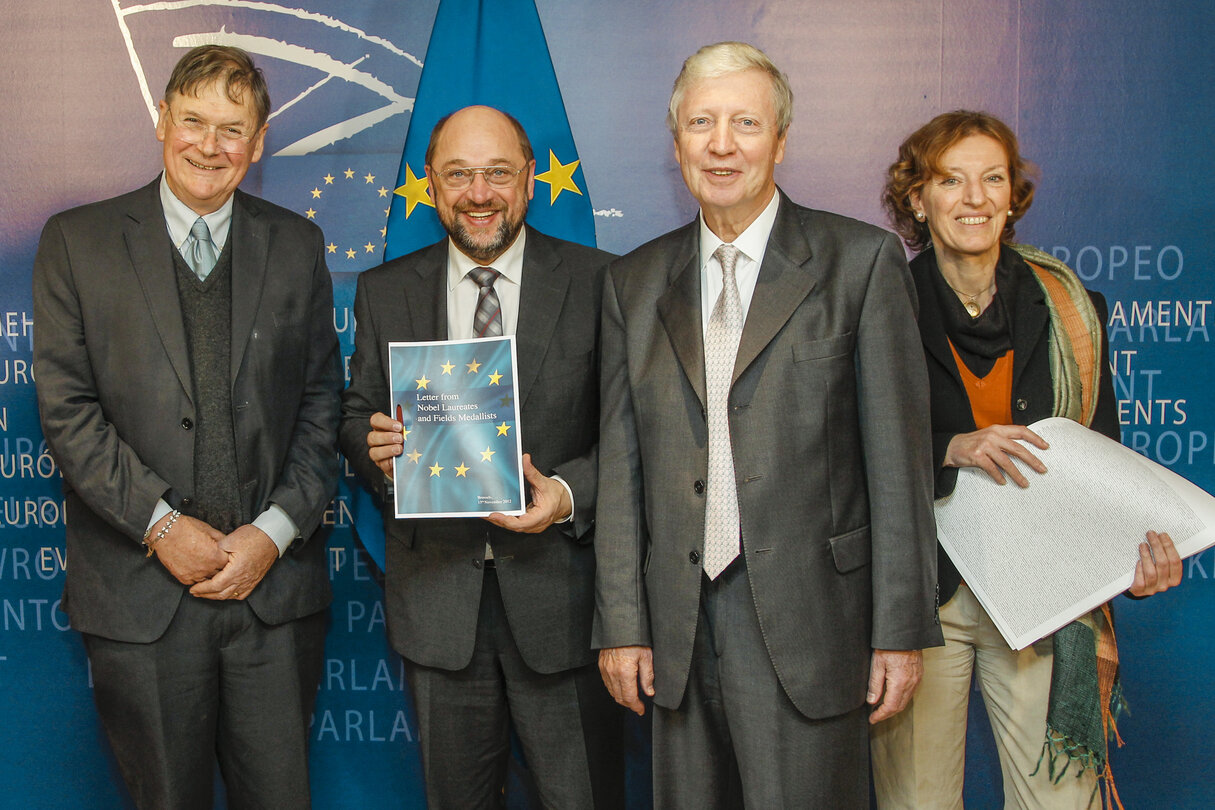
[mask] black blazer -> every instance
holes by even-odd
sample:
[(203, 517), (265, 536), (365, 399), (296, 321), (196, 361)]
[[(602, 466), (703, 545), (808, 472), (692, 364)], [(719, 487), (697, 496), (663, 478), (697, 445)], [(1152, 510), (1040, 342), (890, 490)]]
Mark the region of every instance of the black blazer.
[[(189, 498), (194, 489), (194, 391), (172, 252), (156, 181), (134, 192), (55, 215), (45, 225), (34, 266), (33, 291), (37, 393), (44, 436), (62, 471), (69, 519), (66, 532), (68, 562), (63, 604), (75, 629), (110, 639), (144, 643), (160, 638), (187, 590), (158, 561), (146, 559), (142, 538), (158, 498)], [(240, 491), (245, 513), (254, 517), (274, 502), (290, 516), (301, 534), (247, 599), (257, 616), (269, 625), (300, 618), (324, 609), (331, 599), (322, 539), (314, 538), (337, 484), (336, 435), (341, 374), (338, 344), (332, 323), (332, 288), (321, 230), (297, 214), (237, 190), (229, 238), (232, 252), (231, 397)]]
[[(935, 498), (945, 497), (954, 490), (958, 469), (944, 466), (948, 443), (956, 435), (977, 430), (968, 398), (944, 329), (944, 316), (931, 273), (938, 272), (930, 249), (914, 258), (910, 265), (920, 304), (919, 328), (927, 363), (931, 397), (932, 442), (935, 477)], [(1011, 324), (1013, 351), (1012, 413), (1015, 425), (1027, 425), (1053, 415), (1053, 389), (1048, 356), (1049, 313), (1044, 293), (1026, 262), (1010, 248), (1002, 247), (1001, 261), (1011, 263), (1017, 276), (1016, 298), (1011, 308)], [(1091, 428), (1117, 440), (1121, 438), (1114, 393), (1107, 363), (1102, 363), (1096, 411)], [(942, 605), (957, 591), (961, 577), (943, 549), (938, 547), (939, 600)], [(1109, 314), (1102, 294), (1090, 290), (1089, 294), (1102, 324), (1101, 358), (1108, 357), (1108, 342), (1104, 326)]]
[[(506, 531), (478, 518), (396, 520), (389, 501), (384, 506), (387, 565), (386, 608), (389, 640), (395, 650), (416, 664), (450, 670), (462, 669), (471, 660), (478, 619), (484, 546), (488, 539), (494, 549), (497, 576), (508, 621), (520, 654), (531, 669), (548, 674), (588, 664), (596, 657), (590, 646), (595, 557), (592, 545), (596, 510), (599, 404), (598, 381), (598, 333), (603, 271), (610, 254), (527, 229), (516, 340), (521, 439), (536, 468), (545, 475), (559, 474), (572, 489), (576, 520), (533, 535)], [(342, 398), (341, 448), (354, 470), (378, 491), (386, 479), (368, 455), (369, 416), (389, 409), (388, 342), (447, 339), (447, 270), (448, 240), (438, 243), (360, 274), (354, 308), (357, 324), (350, 384)]]

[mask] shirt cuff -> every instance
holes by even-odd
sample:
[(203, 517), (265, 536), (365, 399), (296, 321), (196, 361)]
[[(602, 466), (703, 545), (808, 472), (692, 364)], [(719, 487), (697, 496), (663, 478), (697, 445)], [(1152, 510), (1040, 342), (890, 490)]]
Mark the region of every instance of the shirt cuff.
[(278, 548), (280, 558), (299, 534), (298, 528), (284, 510), (276, 504), (270, 504), (266, 510), (253, 521), (252, 525), (266, 533)]
[(148, 524), (145, 536), (152, 531), (153, 527), (165, 516), (172, 512), (173, 508), (162, 498), (157, 500), (151, 519)]
[(551, 478), (561, 483), (568, 495), (571, 506), (571, 511), (569, 516), (562, 520), (555, 523), (568, 523), (573, 521), (576, 506), (572, 490), (566, 481), (559, 475), (554, 474)]

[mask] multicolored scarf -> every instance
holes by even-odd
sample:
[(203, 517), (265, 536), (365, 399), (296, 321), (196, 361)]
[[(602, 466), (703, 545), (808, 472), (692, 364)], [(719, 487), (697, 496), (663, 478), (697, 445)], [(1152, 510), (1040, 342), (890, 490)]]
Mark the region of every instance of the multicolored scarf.
[[(1053, 634), (1053, 665), (1045, 742), (1036, 773), (1045, 757), (1051, 781), (1059, 782), (1074, 761), (1081, 770), (1094, 770), (1103, 789), (1104, 806), (1123, 808), (1115, 787), (1108, 756), (1110, 738), (1122, 745), (1115, 721), (1125, 706), (1118, 674), (1118, 653), (1110, 608), (1107, 604)], [(1052, 256), (1028, 245), (1009, 245), (1027, 261), (1044, 292), (1050, 315), (1048, 347), (1054, 392), (1054, 413), (1090, 427), (1095, 413), (1102, 358), (1102, 324), (1088, 294), (1073, 271)]]

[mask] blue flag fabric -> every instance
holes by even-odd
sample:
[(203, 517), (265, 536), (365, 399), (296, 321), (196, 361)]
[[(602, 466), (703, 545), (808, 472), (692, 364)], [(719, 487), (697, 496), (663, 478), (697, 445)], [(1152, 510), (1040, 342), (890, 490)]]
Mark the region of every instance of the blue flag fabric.
[(469, 105), (482, 104), (501, 109), (518, 119), (529, 136), (535, 154), (537, 183), (526, 221), (546, 234), (593, 246), (595, 242), (593, 214), (563, 102), (541, 24), (533, 0), (442, 0), (435, 20), (406, 141), (389, 216), (385, 259), (394, 259), (444, 238), (424, 177), (424, 155), (433, 126), (442, 116)]
[[(595, 246), (594, 216), (560, 90), (534, 0), (441, 0), (428, 46), (388, 218), (385, 261), (440, 241), (446, 235), (437, 217), (425, 178), (424, 156), (433, 125), (444, 115), (469, 105), (482, 104), (501, 109), (518, 119), (528, 134), (536, 159), (535, 195), (528, 208), (527, 222), (550, 236)], [(356, 536), (383, 571), (386, 544), (378, 502), (364, 489), (353, 483), (350, 496)]]

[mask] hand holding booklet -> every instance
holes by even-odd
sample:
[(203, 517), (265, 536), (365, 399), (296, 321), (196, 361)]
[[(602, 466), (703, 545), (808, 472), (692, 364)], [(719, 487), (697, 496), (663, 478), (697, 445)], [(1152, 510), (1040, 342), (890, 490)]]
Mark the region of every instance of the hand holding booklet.
[(1025, 444), (1048, 468), (1042, 475), (1015, 460), (1030, 482), (1028, 488), (996, 484), (984, 471), (974, 468), (960, 469), (954, 493), (936, 502), (938, 538), (954, 564), (1013, 649), (1021, 650), (1125, 591), (1132, 584), (1139, 546), (1148, 530), (1169, 533), (1182, 559), (1215, 545), (1215, 498), (1177, 474), (1114, 441), (1071, 420), (1055, 417), (1028, 426), (1050, 444), (1047, 451)]

